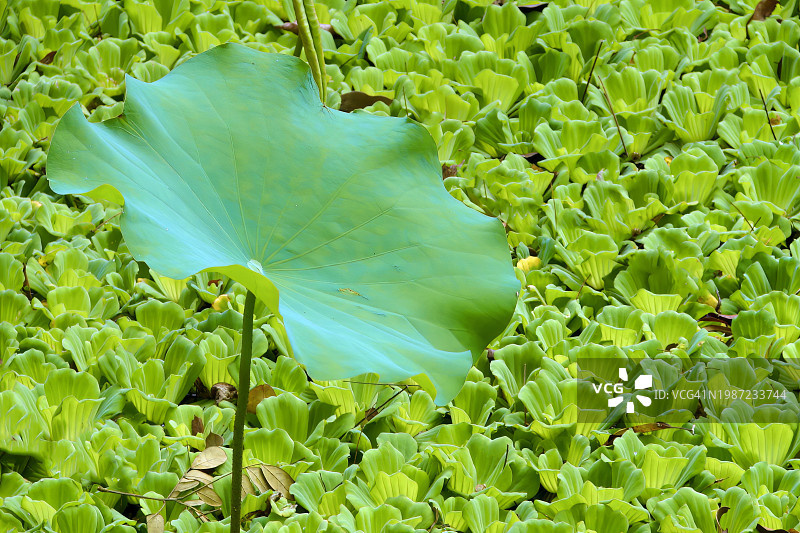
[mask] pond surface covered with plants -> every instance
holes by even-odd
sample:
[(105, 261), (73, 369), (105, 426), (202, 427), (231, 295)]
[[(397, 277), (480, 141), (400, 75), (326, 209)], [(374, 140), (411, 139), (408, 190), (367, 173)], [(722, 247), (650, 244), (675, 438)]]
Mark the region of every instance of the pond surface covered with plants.
[[(373, 373), (336, 381), (312, 380), (295, 358), (283, 322), (260, 301), (256, 304), (244, 463), (244, 530), (256, 533), (344, 532), (597, 533), (790, 531), (800, 529), (800, 102), (800, 24), (797, 1), (569, 0), (528, 4), (469, 0), (323, 1), (316, 3), (327, 73), (326, 105), (333, 111), (409, 118), (424, 126), (436, 145), (444, 190), (470, 208), (502, 222), (519, 289), (512, 319), (469, 369), (465, 383), (449, 404), (437, 406), (435, 380), (425, 376), (389, 383)], [(14, 0), (0, 4), (0, 151), (0, 531), (111, 532), (220, 532), (229, 530), (232, 435), (246, 288), (221, 271), (174, 279), (133, 258), (120, 228), (122, 200), (113, 194), (54, 194), (47, 179), (47, 155), (57, 122), (75, 103), (92, 124), (123, 115), (126, 86), (153, 82), (202, 52), (232, 41), (262, 52), (295, 53), (298, 32), (292, 1), (135, 0)], [(481, 310), (481, 290), (458, 280), (470, 264), (447, 265), (462, 300)], [(331, 150), (369, 159), (384, 138), (357, 146), (347, 139), (330, 138)], [(358, 302), (369, 297), (345, 284), (337, 291)]]

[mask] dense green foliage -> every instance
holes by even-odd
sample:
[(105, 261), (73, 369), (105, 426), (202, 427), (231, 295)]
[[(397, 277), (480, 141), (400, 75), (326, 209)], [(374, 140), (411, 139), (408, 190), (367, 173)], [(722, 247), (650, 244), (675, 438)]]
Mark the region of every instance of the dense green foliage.
[[(353, 108), (353, 90), (383, 97), (359, 113), (411, 116), (426, 127), (437, 144), (446, 189), (468, 206), (503, 221), (521, 285), (515, 315), (505, 331), (476, 362), (463, 389), (448, 407), (436, 407), (428, 380), (380, 386), (372, 374), (353, 381), (311, 382), (291, 356), (282, 323), (258, 305), (254, 332), (253, 407), (245, 440), (249, 491), (244, 507), (250, 531), (381, 531), (560, 532), (737, 532), (797, 529), (800, 522), (800, 403), (800, 161), (799, 22), (795, 0), (753, 17), (756, 1), (566, 0), (533, 7), (465, 0), (428, 3), (400, 0), (361, 4), (332, 1), (317, 4), (328, 65), (328, 106)], [(0, 166), (3, 189), (0, 205), (0, 530), (223, 532), (230, 482), (231, 390), (217, 383), (235, 384), (245, 288), (221, 274), (204, 273), (174, 281), (133, 260), (117, 224), (120, 207), (109, 200), (54, 195), (41, 175), (55, 122), (77, 101), (95, 123), (121, 114), (126, 73), (150, 83), (195, 54), (226, 41), (239, 41), (259, 50), (291, 54), (295, 47), (290, 2), (111, 2), (35, 0), (9, 3), (2, 28)], [(575, 380), (581, 359), (646, 361), (656, 385), (669, 392), (701, 389), (781, 393), (697, 400), (670, 396), (632, 414), (598, 405), (599, 418), (586, 421), (577, 412), (589, 384)], [(150, 500), (101, 491), (97, 487), (158, 498)], [(645, 433), (664, 420), (673, 426)]]

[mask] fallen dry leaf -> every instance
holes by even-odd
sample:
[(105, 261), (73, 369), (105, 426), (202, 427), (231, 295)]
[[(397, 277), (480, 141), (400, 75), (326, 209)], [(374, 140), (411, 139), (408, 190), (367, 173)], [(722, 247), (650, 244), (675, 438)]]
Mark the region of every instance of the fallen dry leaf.
[(609, 446), (618, 438), (631, 429), (636, 433), (648, 433), (665, 429), (678, 429), (691, 432), (694, 430), (673, 426), (661, 421), (651, 423), (644, 424), (623, 428), (610, 435), (604, 445)]
[(204, 431), (204, 423), (202, 419), (198, 416), (194, 416), (191, 423), (191, 435), (201, 435)]
[(223, 382), (220, 382), (213, 385), (210, 390), (211, 397), (214, 398), (215, 402), (218, 404), (223, 401), (234, 401), (237, 397), (237, 389), (231, 384)]
[(226, 462), (228, 457), (223, 448), (216, 446), (212, 446), (207, 448), (196, 456), (191, 466), (192, 469), (206, 470), (215, 468)]
[(203, 500), (197, 499), (193, 500), (183, 500), (182, 503), (187, 506), (195, 507), (200, 506), (204, 504)]
[(255, 387), (250, 390), (248, 398), (247, 411), (252, 414), (256, 414), (256, 408), (263, 399), (270, 397), (276, 396), (274, 389), (268, 384), (263, 384)]
[(290, 475), (278, 467), (273, 465), (261, 464), (261, 470), (269, 486), (276, 492), (280, 493), (290, 501), (294, 497), (290, 494), (289, 489), (294, 482)]
[(198, 497), (205, 503), (214, 507), (219, 507), (222, 505), (222, 501), (218, 494), (214, 491), (212, 487), (208, 486), (201, 489), (197, 492)]
[(390, 98), (383, 96), (370, 95), (359, 91), (352, 91), (341, 94), (341, 102), (339, 110), (343, 112), (350, 112), (357, 109), (361, 109), (370, 106), (377, 102), (383, 102), (388, 105), (390, 105), (392, 101)]
[(761, 0), (756, 6), (752, 15), (749, 21), (763, 21), (767, 19), (773, 12), (778, 3), (778, 0)]
[(173, 490), (173, 493), (177, 492), (178, 493), (191, 489), (199, 485), (200, 481), (194, 479), (190, 480), (182, 480), (177, 483)]
[(206, 438), (205, 445), (206, 443), (206, 447), (219, 446), (223, 446), (223, 438), (219, 435), (215, 433), (211, 432)]
[(253, 485), (247, 476), (243, 474), (242, 477), (242, 498), (243, 500), (246, 494), (256, 495)]
[(746, 36), (749, 40), (749, 24), (753, 21), (764, 21), (771, 15), (777, 5), (778, 1), (776, 0), (761, 0), (756, 6), (752, 15), (747, 21), (745, 25), (746, 32)]
[(150, 514), (152, 515), (147, 515), (146, 519), (147, 533), (163, 533), (165, 528), (165, 521), (163, 516), (159, 514)]
[(200, 470), (190, 470), (182, 477), (181, 481), (195, 480), (205, 484), (209, 483), (214, 480), (214, 476)]
[(250, 466), (246, 468), (246, 472), (251, 481), (256, 487), (260, 493), (264, 493), (269, 490), (269, 486), (260, 467), (258, 466)]

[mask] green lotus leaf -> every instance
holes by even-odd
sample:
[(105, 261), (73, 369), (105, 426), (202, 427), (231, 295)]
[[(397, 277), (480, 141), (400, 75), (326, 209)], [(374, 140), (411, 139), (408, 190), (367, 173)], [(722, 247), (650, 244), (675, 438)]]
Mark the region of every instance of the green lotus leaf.
[[(125, 116), (96, 126), (87, 123), (76, 106), (64, 116), (51, 146), (48, 169), (52, 187), (59, 193), (86, 192), (110, 182), (127, 201), (120, 223), (129, 248), (161, 274), (179, 280), (203, 270), (215, 270), (241, 281), (275, 312), (280, 311), (295, 355), (315, 377), (341, 379), (371, 370), (389, 382), (428, 372), (437, 387), (439, 404), (454, 397), (471, 362), (508, 321), (517, 284), (509, 265), (501, 226), (456, 203), (440, 185), (440, 170), (432, 142), (422, 129), (400, 120), (339, 113), (313, 104), (314, 92), (307, 67), (295, 58), (259, 53), (238, 45), (223, 45), (185, 63), (160, 81), (146, 85), (129, 77)], [(265, 165), (262, 155), (273, 152), (281, 156)], [(370, 145), (369, 155), (356, 147)], [(381, 139), (381, 149), (374, 148), (374, 139)], [(221, 102), (218, 94), (232, 94)]]

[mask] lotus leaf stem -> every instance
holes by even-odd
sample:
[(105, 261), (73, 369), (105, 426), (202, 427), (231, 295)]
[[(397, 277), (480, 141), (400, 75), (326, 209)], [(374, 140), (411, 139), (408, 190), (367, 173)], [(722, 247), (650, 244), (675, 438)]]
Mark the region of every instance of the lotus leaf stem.
[[(304, 0), (293, 0), (293, 4), (298, 24), (298, 34), (302, 42), (310, 69), (320, 91), (320, 97), (324, 104), (324, 95), (322, 70), (317, 52), (317, 48), (314, 43), (314, 38)], [(312, 3), (310, 12), (313, 13), (313, 17), (316, 21), (316, 16)], [(318, 21), (316, 25), (317, 34), (319, 34)]]
[(240, 529), (241, 513), (243, 437), (250, 386), (250, 371), (252, 352), (253, 319), (255, 300), (255, 294), (248, 290), (245, 300), (243, 315), (242, 338), (239, 373), (238, 380), (238, 393), (234, 426), (232, 467), (231, 498), (231, 520), (230, 533), (239, 533)]
[(321, 77), (318, 81), (322, 103), (324, 104), (326, 99), (326, 90), (327, 80), (321, 34), (319, 21), (316, 12), (313, 0), (303, 0), (308, 23), (311, 31), (311, 39), (319, 68)]

